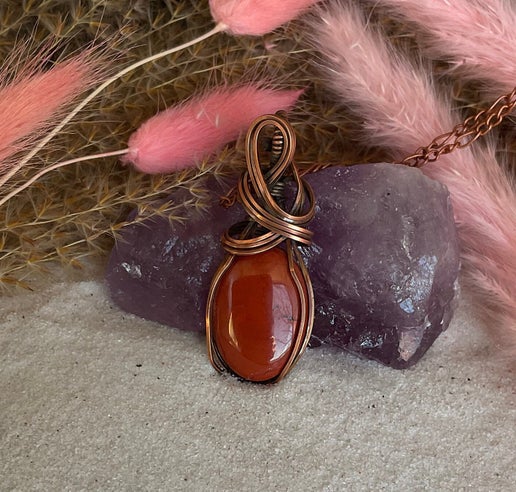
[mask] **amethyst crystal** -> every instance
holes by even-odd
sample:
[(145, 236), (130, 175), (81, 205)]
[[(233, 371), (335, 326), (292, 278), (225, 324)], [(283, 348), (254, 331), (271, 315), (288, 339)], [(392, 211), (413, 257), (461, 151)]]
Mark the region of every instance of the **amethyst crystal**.
[[(311, 345), (330, 344), (396, 368), (408, 367), (418, 361), (437, 337), (448, 325), (452, 315), (459, 267), (459, 258), (456, 233), (448, 192), (444, 186), (424, 176), (419, 170), (390, 164), (366, 164), (358, 166), (329, 168), (307, 177), (317, 197), (317, 215), (309, 227), (315, 232), (312, 247), (302, 250), (313, 281), (316, 304), (316, 313)], [(216, 204), (221, 189), (214, 184), (212, 205), (207, 213), (188, 211), (188, 222), (170, 224), (166, 219), (154, 218), (127, 227), (112, 253), (107, 270), (107, 281), (113, 300), (126, 311), (181, 329), (203, 332), (205, 303), (211, 279), (224, 254), (219, 241), (222, 232), (245, 215), (238, 206), (226, 210)]]
[[(153, 217), (124, 228), (121, 239), (116, 243), (109, 260), (106, 277), (111, 297), (122, 309), (147, 319), (185, 330), (201, 332), (205, 330), (205, 309), (211, 278), (226, 254), (219, 243), (223, 231), (246, 216), (237, 205), (227, 210), (218, 205), (218, 195), (213, 194), (213, 202), (207, 211), (202, 212), (194, 208), (176, 211), (178, 216), (188, 217), (188, 221), (171, 224), (165, 217)], [(173, 199), (179, 204), (186, 197), (184, 191)], [(223, 189), (218, 189), (222, 196)]]

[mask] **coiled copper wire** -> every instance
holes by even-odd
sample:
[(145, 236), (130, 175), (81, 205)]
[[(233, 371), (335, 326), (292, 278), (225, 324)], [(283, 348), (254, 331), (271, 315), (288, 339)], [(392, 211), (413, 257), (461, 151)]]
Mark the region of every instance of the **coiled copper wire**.
[[(247, 135), (246, 142), (247, 171), (243, 174), (236, 189), (236, 196), (232, 191), (227, 197), (227, 203), (231, 204), (237, 197), (249, 216), (249, 220), (241, 222), (230, 228), (223, 236), (222, 243), (228, 254), (213, 277), (207, 301), (206, 320), (206, 337), (208, 356), (214, 368), (220, 372), (233, 371), (221, 355), (213, 333), (215, 302), (216, 295), (220, 281), (239, 256), (262, 253), (275, 247), (284, 242), (289, 271), (299, 299), (298, 323), (290, 355), (280, 373), (266, 383), (278, 382), (290, 371), (306, 348), (312, 331), (315, 308), (313, 290), (309, 274), (296, 244), (310, 245), (313, 234), (304, 227), (315, 215), (315, 198), (311, 187), (303, 180), (293, 162), (296, 140), (294, 131), (288, 122), (278, 115), (265, 115), (256, 120)], [(270, 164), (264, 166), (260, 163), (258, 142), (261, 132), (269, 126), (274, 127), (271, 149)], [(286, 179), (291, 180), (296, 187), (291, 203), (287, 208), (283, 195)]]
[[(312, 233), (304, 226), (313, 218), (315, 211), (315, 199), (312, 189), (300, 175), (293, 162), (296, 140), (294, 130), (287, 121), (277, 115), (265, 115), (255, 121), (246, 138), (246, 153), (248, 169), (242, 176), (238, 184), (237, 191), (238, 198), (251, 220), (237, 224), (228, 230), (223, 237), (223, 246), (229, 253), (237, 255), (250, 255), (266, 251), (278, 245), (286, 239), (290, 239), (298, 244), (311, 245)], [(275, 128), (272, 144), (272, 152), (271, 165), (265, 169), (260, 162), (258, 140), (262, 131), (271, 125)], [(283, 184), (286, 176), (293, 181), (296, 190), (292, 203), (288, 209), (283, 208)]]

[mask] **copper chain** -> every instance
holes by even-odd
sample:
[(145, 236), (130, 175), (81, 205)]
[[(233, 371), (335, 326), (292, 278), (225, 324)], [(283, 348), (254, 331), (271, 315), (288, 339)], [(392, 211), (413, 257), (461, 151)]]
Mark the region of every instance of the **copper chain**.
[(502, 122), (507, 115), (511, 113), (516, 106), (516, 86), (510, 93), (500, 97), (488, 109), (480, 111), (475, 115), (469, 117), (461, 123), (457, 125), (449, 132), (438, 136), (427, 146), (421, 147), (413, 154), (404, 159), (399, 163), (413, 167), (420, 167), (426, 163), (436, 161), (441, 155), (450, 153), (457, 149), (466, 147), (470, 145), (480, 137), (485, 135)]

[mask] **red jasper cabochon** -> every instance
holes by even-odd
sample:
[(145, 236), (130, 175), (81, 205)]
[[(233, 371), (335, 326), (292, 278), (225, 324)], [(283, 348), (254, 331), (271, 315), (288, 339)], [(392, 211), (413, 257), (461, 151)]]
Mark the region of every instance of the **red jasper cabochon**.
[[(212, 324), (214, 341), (220, 356), (235, 374), (245, 379), (256, 382), (265, 382), (278, 376), (290, 358), (299, 328), (300, 308), (301, 301), (297, 287), (289, 269), (287, 254), (283, 249), (275, 248), (265, 252), (249, 256), (237, 256), (221, 278), (214, 298)], [(303, 279), (299, 268), (295, 263), (294, 270), (298, 278)]]

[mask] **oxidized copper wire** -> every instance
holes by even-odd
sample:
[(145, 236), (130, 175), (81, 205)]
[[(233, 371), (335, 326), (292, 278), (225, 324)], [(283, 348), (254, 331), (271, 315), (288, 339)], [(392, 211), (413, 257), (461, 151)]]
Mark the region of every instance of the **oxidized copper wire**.
[(485, 135), (495, 127), (502, 123), (505, 117), (511, 113), (516, 106), (516, 86), (511, 92), (497, 99), (488, 109), (480, 111), (475, 115), (469, 117), (462, 122), (454, 127), (450, 132), (437, 136), (428, 146), (421, 147), (413, 154), (408, 156), (399, 163), (413, 167), (420, 167), (429, 162), (436, 161), (441, 155), (450, 153), (459, 148), (463, 148), (469, 146), (480, 137)]
[[(304, 227), (314, 216), (315, 200), (311, 187), (300, 177), (296, 167), (292, 162), (294, 154), (296, 138), (292, 127), (284, 120), (277, 116), (267, 115), (256, 120), (248, 133), (246, 141), (246, 156), (248, 168), (239, 181), (237, 191), (239, 200), (253, 222), (237, 224), (223, 235), (223, 246), (229, 253), (241, 255), (263, 252), (276, 246), (288, 238), (296, 242), (307, 245), (311, 243), (312, 233)], [(283, 142), (281, 153), (274, 164), (264, 173), (258, 156), (258, 138), (263, 129), (273, 124), (282, 134)], [(287, 172), (295, 183), (297, 190), (293, 204), (287, 212), (278, 203), (273, 191)], [(264, 233), (253, 235), (252, 233), (259, 229), (257, 225), (265, 229)], [(243, 227), (247, 229), (246, 234), (242, 235)]]
[[(237, 256), (258, 254), (269, 250), (285, 242), (290, 274), (296, 287), (300, 302), (299, 328), (290, 357), (278, 377), (266, 382), (277, 382), (287, 374), (305, 349), (311, 335), (314, 313), (314, 296), (309, 275), (296, 244), (311, 245), (312, 233), (304, 226), (313, 218), (315, 211), (315, 199), (312, 189), (302, 178), (293, 162), (296, 140), (294, 131), (287, 121), (276, 115), (266, 115), (257, 119), (250, 128), (246, 140), (246, 150), (247, 170), (242, 176), (237, 186), (235, 195), (241, 203), (249, 216), (249, 220), (234, 225), (223, 236), (222, 243), (228, 255), (214, 276), (207, 301), (206, 324), (208, 355), (213, 366), (220, 372), (231, 370), (222, 358), (212, 335), (212, 320), (216, 290), (220, 281)], [(271, 164), (265, 168), (260, 162), (258, 141), (261, 132), (270, 125), (275, 128), (272, 143)], [(294, 182), (296, 190), (289, 208), (284, 209), (282, 193), (285, 177)], [(295, 273), (294, 263), (301, 270), (302, 279)]]

